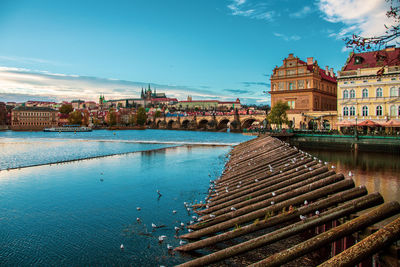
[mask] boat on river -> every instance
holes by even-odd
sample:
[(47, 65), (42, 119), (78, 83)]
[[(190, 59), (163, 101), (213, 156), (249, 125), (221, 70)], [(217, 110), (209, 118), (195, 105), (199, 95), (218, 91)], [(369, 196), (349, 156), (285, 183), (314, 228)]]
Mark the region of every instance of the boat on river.
[(92, 128), (90, 127), (86, 127), (78, 125), (63, 125), (65, 126), (56, 127), (46, 128), (42, 131), (47, 132), (88, 132), (92, 131)]

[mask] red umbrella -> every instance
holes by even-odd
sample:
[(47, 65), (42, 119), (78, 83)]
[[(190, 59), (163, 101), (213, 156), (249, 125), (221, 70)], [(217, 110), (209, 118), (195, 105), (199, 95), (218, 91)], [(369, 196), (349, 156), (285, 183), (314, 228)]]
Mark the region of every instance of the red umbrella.
[(346, 120), (344, 120), (340, 122), (336, 125), (343, 127), (349, 127), (354, 125), (355, 124), (351, 122)]

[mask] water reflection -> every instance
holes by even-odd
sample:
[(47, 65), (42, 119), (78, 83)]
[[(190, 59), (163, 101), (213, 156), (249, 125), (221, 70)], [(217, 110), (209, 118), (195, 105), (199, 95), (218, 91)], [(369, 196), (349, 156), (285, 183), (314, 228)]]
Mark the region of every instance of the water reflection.
[(337, 172), (343, 173), (347, 178), (350, 170), (354, 175), (353, 178), (357, 186), (358, 185), (365, 185), (369, 192), (380, 192), (386, 201), (391, 201), (393, 200), (400, 201), (400, 155), (368, 152), (356, 152), (334, 151), (308, 150), (308, 152), (317, 157), (323, 161), (328, 161), (337, 167)]

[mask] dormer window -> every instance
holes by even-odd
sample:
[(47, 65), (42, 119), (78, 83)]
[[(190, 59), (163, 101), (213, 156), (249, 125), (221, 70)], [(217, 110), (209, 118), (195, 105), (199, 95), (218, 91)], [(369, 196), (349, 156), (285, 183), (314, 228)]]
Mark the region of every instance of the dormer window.
[(361, 57), (359, 56), (356, 56), (354, 62), (355, 65), (360, 64), (365, 60)]

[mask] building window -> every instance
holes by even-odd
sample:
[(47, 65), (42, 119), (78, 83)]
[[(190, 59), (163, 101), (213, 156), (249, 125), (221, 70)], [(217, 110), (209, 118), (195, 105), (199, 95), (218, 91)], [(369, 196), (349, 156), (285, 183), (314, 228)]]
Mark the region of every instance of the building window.
[(353, 106), (351, 107), (350, 108), (350, 116), (355, 116), (355, 107)]
[(292, 101), (288, 101), (288, 105), (290, 108), (291, 109), (295, 109), (295, 102), (293, 99)]
[(349, 111), (348, 107), (343, 107), (343, 116), (348, 116), (349, 115)]
[(362, 98), (368, 98), (368, 89), (363, 89), (362, 92)]
[(293, 90), (294, 88), (294, 83), (293, 82), (289, 82), (289, 87), (288, 85), (289, 89), (289, 90)]
[(284, 88), (284, 82), (279, 82), (278, 84), (278, 88), (279, 90), (283, 90)]
[(383, 96), (383, 93), (382, 88), (377, 88), (376, 91), (376, 97), (379, 98)]
[(390, 108), (390, 116), (396, 116), (396, 106), (392, 105)]
[(377, 106), (376, 109), (376, 116), (382, 116), (382, 106)]
[(390, 89), (390, 95), (391, 97), (395, 97), (399, 96), (399, 92), (398, 88), (394, 87), (393, 87), (391, 88)]
[(343, 93), (343, 98), (345, 99), (349, 97), (348, 90), (344, 90)]
[(351, 90), (350, 91), (350, 98), (355, 98), (355, 90), (353, 89)]
[(363, 106), (362, 109), (362, 116), (368, 116), (368, 107), (367, 106)]
[(299, 80), (298, 83), (298, 89), (304, 89), (304, 80)]
[(348, 84), (348, 82), (344, 82), (344, 84)]

